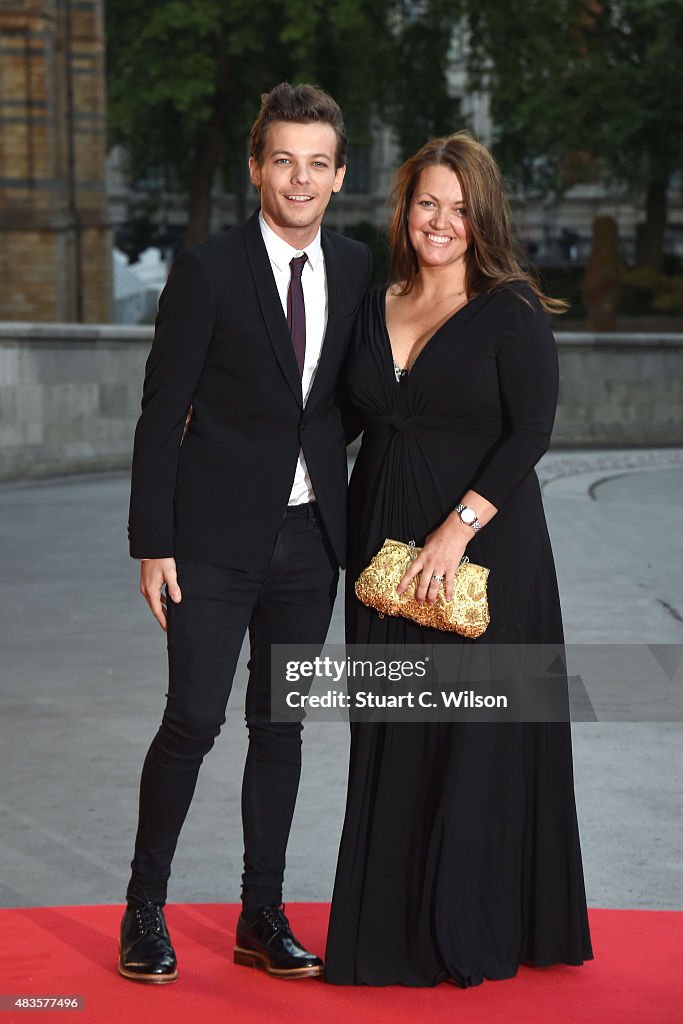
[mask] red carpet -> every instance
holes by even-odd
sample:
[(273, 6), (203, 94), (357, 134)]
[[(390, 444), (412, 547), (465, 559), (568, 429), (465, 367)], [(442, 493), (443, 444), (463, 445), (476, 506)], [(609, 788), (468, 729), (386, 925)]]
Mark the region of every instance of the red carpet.
[[(171, 905), (166, 912), (179, 960), (179, 981), (163, 986), (146, 986), (121, 979), (116, 970), (116, 937), (122, 910), (119, 906), (42, 908), (0, 910), (3, 975), (0, 990), (4, 997), (0, 1024), (31, 1020), (73, 1020), (75, 1024), (109, 1024), (117, 1021), (148, 1024), (302, 1024), (419, 1024), (446, 1021), (456, 1024), (640, 1024), (683, 1024), (683, 912), (593, 910), (590, 915), (596, 960), (581, 968), (520, 969), (517, 978), (462, 991), (447, 983), (432, 989), (335, 987), (318, 980), (283, 981), (271, 979), (262, 972), (232, 965), (231, 955), (237, 912), (236, 905)], [(328, 908), (322, 904), (290, 904), (287, 909), (296, 934), (314, 951), (323, 954)], [(5, 1009), (8, 995), (85, 997), (84, 1012)]]

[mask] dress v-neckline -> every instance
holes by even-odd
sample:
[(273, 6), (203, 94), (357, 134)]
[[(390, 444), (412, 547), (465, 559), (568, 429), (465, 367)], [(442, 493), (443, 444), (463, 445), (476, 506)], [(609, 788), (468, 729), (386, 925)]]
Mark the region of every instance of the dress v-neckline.
[(462, 305), (447, 317), (444, 321), (425, 342), (410, 366), (406, 367), (400, 367), (395, 358), (387, 324), (386, 305), (387, 294), (391, 285), (387, 284), (384, 289), (381, 305), (381, 315), (385, 338), (392, 364), (392, 375), (395, 375), (395, 368), (401, 371), (402, 375), (399, 383), (409, 377), (427, 349), (431, 346), (433, 341), (448, 324), (462, 312), (487, 293), (483, 292), (473, 298)]

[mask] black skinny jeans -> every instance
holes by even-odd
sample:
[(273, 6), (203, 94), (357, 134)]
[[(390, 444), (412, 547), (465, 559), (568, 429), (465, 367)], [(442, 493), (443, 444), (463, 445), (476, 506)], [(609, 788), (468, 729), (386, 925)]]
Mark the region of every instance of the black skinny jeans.
[(168, 600), (168, 630), (169, 686), (162, 724), (149, 749), (142, 771), (138, 828), (128, 896), (142, 888), (154, 902), (164, 903), (177, 841), (192, 800), (201, 763), (220, 732), (244, 635), (248, 627), (250, 638), (250, 659), (245, 715), (250, 738), (242, 785), (242, 813), (244, 837), (243, 903), (249, 908), (281, 902), (286, 847), (298, 789), (301, 766), (301, 724), (270, 722), (270, 649), (272, 644), (313, 644), (322, 647), (329, 627), (338, 579), (338, 568), (318, 516), (316, 505), (291, 506), (282, 521), (269, 565), (259, 573), (179, 560), (177, 567), (182, 600), (177, 606)]

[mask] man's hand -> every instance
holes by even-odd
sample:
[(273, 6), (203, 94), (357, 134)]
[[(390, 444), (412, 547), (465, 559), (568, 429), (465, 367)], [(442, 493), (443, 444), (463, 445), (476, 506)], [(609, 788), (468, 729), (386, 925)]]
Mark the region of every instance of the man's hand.
[(162, 594), (162, 588), (166, 584), (166, 592), (174, 603), (178, 603), (183, 599), (178, 585), (175, 558), (169, 557), (165, 558), (143, 560), (141, 567), (140, 590), (147, 601), (152, 612), (163, 630), (167, 630), (166, 615), (166, 596)]

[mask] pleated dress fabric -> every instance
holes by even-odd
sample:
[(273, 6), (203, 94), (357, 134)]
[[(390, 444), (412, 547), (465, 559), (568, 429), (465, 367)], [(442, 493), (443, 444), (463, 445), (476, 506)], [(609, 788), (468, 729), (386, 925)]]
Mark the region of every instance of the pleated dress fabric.
[[(557, 402), (558, 368), (555, 342), (540, 304), (526, 284), (515, 285), (480, 295), (456, 312), (429, 340), (408, 372), (397, 380), (385, 318), (385, 288), (370, 292), (360, 312), (348, 366), (347, 387), (364, 433), (349, 490), (349, 549), (346, 580), (346, 629), (348, 644), (423, 644), (450, 643), (563, 644), (563, 630), (556, 575), (535, 465), (548, 444)], [(565, 722), (352, 722), (348, 796), (331, 911), (325, 970), (327, 981), (340, 984), (431, 986), (448, 978), (462, 987), (514, 976), (520, 964), (580, 963), (592, 958), (574, 794), (570, 726)], [(423, 543), (471, 487), (494, 504), (499, 512), (467, 545), (469, 559), (488, 567), (491, 623), (479, 641), (421, 628), (401, 618), (381, 618), (355, 598), (353, 582), (386, 538)]]

